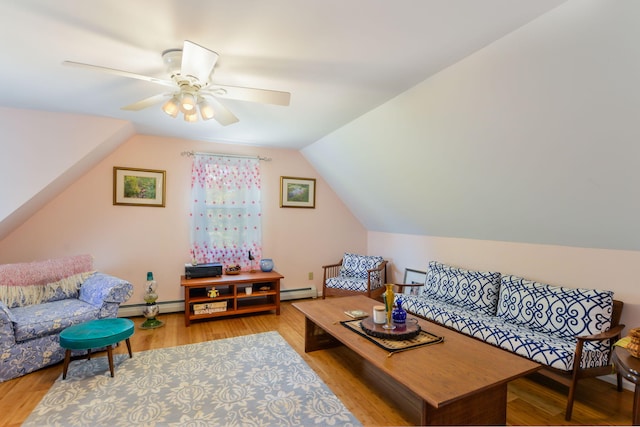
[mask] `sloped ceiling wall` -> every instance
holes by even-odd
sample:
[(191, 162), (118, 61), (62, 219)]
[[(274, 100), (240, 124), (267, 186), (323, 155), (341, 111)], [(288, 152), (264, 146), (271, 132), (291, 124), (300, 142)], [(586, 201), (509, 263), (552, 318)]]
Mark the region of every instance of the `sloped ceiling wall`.
[(0, 181), (0, 241), (25, 221), (39, 209), (94, 166), (108, 154), (134, 134), (133, 126), (127, 121), (89, 116), (16, 109), (0, 108), (0, 128), (3, 134), (1, 145), (0, 168), (3, 177)]
[(640, 2), (622, 1), (573, 0), (565, 4), (436, 75), (303, 150), (304, 155), (370, 231), (614, 249), (640, 250), (640, 199), (637, 188), (640, 181), (640, 50), (636, 47), (640, 36)]

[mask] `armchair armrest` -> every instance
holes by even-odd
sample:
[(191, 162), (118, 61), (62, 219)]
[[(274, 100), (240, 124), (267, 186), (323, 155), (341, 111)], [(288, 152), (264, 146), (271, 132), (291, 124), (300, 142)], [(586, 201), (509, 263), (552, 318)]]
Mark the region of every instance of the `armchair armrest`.
[(80, 290), (79, 299), (95, 306), (100, 307), (107, 303), (113, 303), (120, 304), (128, 300), (131, 296), (133, 292), (133, 285), (127, 281), (104, 273), (98, 272), (91, 276), (81, 285)]
[(327, 265), (323, 265), (322, 268), (324, 269), (334, 267), (338, 267), (342, 266), (342, 259), (340, 262), (332, 264)]
[(13, 327), (13, 321), (15, 320), (11, 312), (5, 304), (0, 300), (0, 348), (6, 348), (10, 347), (15, 344), (15, 335)]
[(387, 261), (383, 260), (378, 266), (372, 269), (367, 270), (368, 278), (368, 290), (370, 291), (373, 289), (380, 287), (384, 285), (386, 281), (386, 267)]
[(323, 284), (326, 283), (327, 278), (337, 277), (339, 274), (343, 261), (341, 259), (339, 263), (336, 263), (322, 266), (323, 270)]

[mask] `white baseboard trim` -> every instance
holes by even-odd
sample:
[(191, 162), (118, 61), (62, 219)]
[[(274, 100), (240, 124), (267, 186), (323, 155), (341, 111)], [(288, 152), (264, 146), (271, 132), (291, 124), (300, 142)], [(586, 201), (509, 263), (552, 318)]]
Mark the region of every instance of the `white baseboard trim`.
[[(281, 292), (280, 297), (281, 301), (310, 298), (316, 298), (318, 294), (314, 285), (306, 288), (280, 290)], [(146, 304), (121, 305), (118, 312), (118, 317), (129, 317), (142, 316), (142, 312)], [(158, 305), (161, 313), (184, 312), (184, 300), (177, 301), (159, 302)]]
[[(136, 304), (134, 305), (124, 305), (119, 307), (118, 313), (118, 317), (129, 317), (142, 316), (142, 312), (146, 304)], [(158, 305), (161, 313), (184, 312), (184, 301), (171, 301), (169, 302), (160, 302), (156, 305)]]

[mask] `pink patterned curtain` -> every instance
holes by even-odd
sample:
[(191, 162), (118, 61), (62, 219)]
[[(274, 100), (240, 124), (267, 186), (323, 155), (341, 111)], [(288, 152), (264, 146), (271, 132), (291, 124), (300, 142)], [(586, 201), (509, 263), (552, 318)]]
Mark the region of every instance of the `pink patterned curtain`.
[[(222, 263), (223, 267), (240, 265), (244, 271), (255, 267), (262, 254), (261, 237), (261, 184), (259, 159), (205, 155), (197, 155), (193, 157), (192, 178), (191, 245), (191, 256), (198, 264), (216, 262)], [(252, 263), (249, 259), (249, 250), (255, 259)]]

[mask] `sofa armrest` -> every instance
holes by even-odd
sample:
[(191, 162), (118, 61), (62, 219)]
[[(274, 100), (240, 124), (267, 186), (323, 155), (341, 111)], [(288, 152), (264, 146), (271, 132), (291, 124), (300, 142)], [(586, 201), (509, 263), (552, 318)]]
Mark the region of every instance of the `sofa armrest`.
[(10, 347), (15, 344), (15, 334), (13, 326), (14, 319), (13, 315), (8, 307), (4, 303), (0, 301), (0, 348), (6, 348)]
[(400, 293), (403, 294), (406, 287), (412, 288), (415, 287), (425, 287), (424, 283), (410, 284), (400, 284), (394, 283), (394, 292)]
[(598, 334), (592, 335), (580, 336), (576, 337), (578, 340), (578, 342), (597, 341), (602, 341), (613, 338), (620, 338), (621, 333), (625, 326), (626, 325), (618, 325), (605, 332)]
[[(580, 364), (581, 364), (583, 347), (585, 342), (612, 340), (611, 347), (616, 340), (620, 338), (621, 333), (625, 326), (626, 325), (617, 325), (609, 330), (600, 334), (581, 336), (576, 337), (577, 341), (575, 353), (575, 358), (573, 370), (573, 375), (577, 378), (579, 375), (581, 369)], [(610, 353), (609, 355), (609, 362), (610, 360)]]
[(104, 273), (97, 272), (86, 280), (80, 287), (79, 299), (83, 301), (98, 307), (102, 307), (106, 303), (115, 303), (120, 304), (128, 300), (131, 296), (133, 292), (133, 285), (127, 281)]

